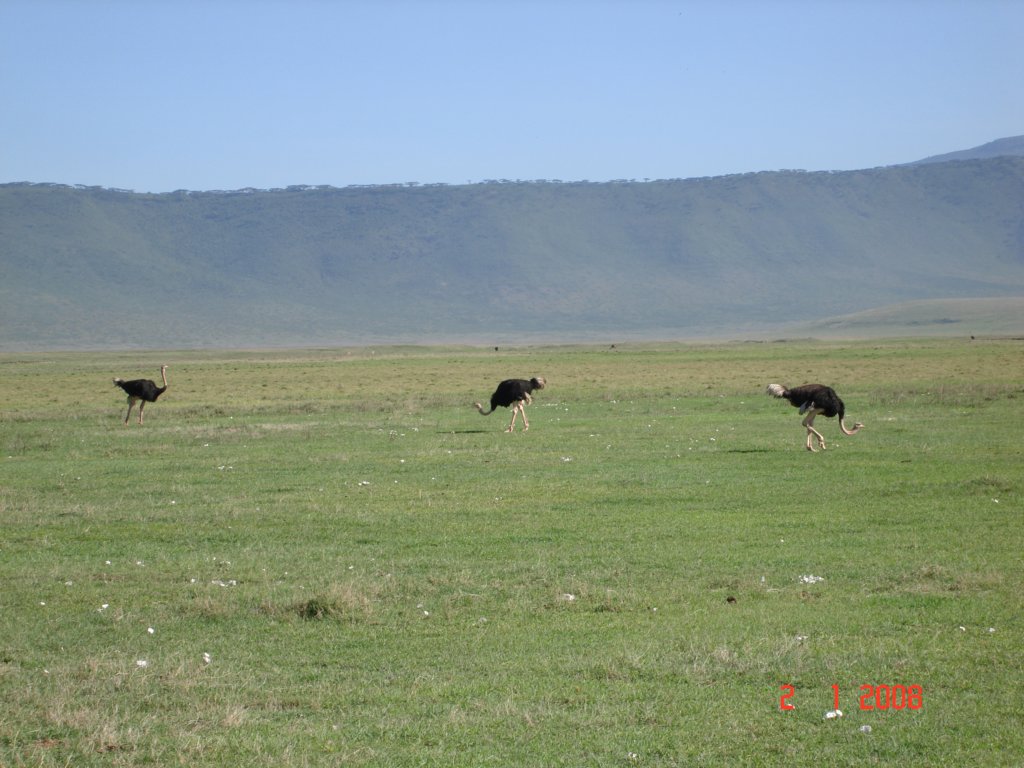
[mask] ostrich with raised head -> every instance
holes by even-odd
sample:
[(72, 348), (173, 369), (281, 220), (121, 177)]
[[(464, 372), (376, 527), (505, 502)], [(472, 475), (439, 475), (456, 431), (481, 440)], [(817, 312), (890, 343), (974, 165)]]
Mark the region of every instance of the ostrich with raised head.
[(813, 426), (815, 417), (820, 414), (828, 418), (838, 416), (841, 430), (846, 435), (855, 435), (864, 425), (856, 421), (851, 429), (845, 425), (845, 407), (842, 400), (831, 387), (819, 384), (807, 384), (793, 388), (788, 388), (778, 384), (768, 384), (767, 391), (769, 395), (787, 400), (802, 414), (806, 414), (802, 422), (807, 431), (806, 449), (814, 452), (813, 441), (815, 437), (820, 448), (824, 450), (826, 446), (823, 436)]
[(524, 407), (532, 402), (531, 392), (544, 388), (546, 384), (545, 378), (536, 377), (529, 380), (521, 379), (510, 379), (500, 382), (490, 400), (491, 407), (489, 411), (485, 411), (479, 402), (473, 404), (482, 415), (488, 415), (499, 407), (512, 407), (512, 416), (511, 423), (505, 432), (513, 432), (517, 416), (521, 413), (523, 421), (523, 431), (529, 430), (529, 426)]
[(146, 402), (155, 402), (166, 390), (168, 386), (166, 371), (168, 366), (164, 365), (160, 367), (163, 381), (163, 387), (157, 386), (154, 381), (147, 379), (124, 380), (120, 378), (113, 378), (114, 385), (124, 390), (127, 394), (128, 409), (123, 424), (128, 424), (134, 404), (139, 403), (138, 418), (138, 424), (143, 425), (143, 412)]

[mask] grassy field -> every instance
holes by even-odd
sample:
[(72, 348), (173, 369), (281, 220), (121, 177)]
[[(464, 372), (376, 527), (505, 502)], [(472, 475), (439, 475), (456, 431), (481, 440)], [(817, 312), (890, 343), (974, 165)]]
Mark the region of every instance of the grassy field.
[[(415, 766), (1019, 765), (1024, 753), (1024, 521), (1023, 344), (991, 339), (600, 347), (444, 348), (0, 356), (0, 766), (124, 765)], [(771, 382), (833, 384), (864, 431), (845, 438), (833, 420), (818, 418), (830, 450), (809, 454), (797, 410), (763, 394)], [(538, 375), (549, 381), (528, 409), (531, 431), (504, 434), (508, 411), (483, 418), (470, 407), (503, 378)], [(166, 361), (171, 388), (138, 425), (123, 426), (124, 398), (110, 378), (156, 377)], [(837, 690), (843, 717), (828, 719)]]

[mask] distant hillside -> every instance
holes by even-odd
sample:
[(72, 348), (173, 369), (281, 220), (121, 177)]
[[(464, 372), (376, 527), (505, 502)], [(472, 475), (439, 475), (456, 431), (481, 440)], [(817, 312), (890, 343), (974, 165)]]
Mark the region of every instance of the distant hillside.
[(968, 160), (987, 159), (1005, 156), (1024, 156), (1024, 136), (1016, 136), (993, 141), (974, 148), (937, 155), (918, 160), (915, 164), (940, 163), (958, 160)]
[(456, 341), (484, 343), (650, 337), (731, 336), (919, 300), (1024, 297), (1024, 158), (1003, 157), (836, 173), (770, 172), (701, 179), (610, 183), (500, 182), (461, 186), (295, 187), (281, 190), (153, 194), (41, 184), (0, 184), (0, 349), (218, 347)]
[(956, 335), (964, 338), (1024, 335), (1024, 297), (991, 299), (935, 299), (915, 301), (789, 326), (784, 329), (782, 334), (795, 337), (814, 336), (820, 338), (864, 338), (944, 336)]

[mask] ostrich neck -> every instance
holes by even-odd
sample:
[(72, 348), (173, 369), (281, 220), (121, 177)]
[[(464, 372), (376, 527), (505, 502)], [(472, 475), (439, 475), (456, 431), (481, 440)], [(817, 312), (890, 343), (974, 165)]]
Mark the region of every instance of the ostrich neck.
[(863, 425), (855, 423), (853, 428), (851, 429), (846, 426), (844, 420), (840, 419), (840, 425), (841, 429), (846, 435), (850, 436), (855, 434), (860, 431)]

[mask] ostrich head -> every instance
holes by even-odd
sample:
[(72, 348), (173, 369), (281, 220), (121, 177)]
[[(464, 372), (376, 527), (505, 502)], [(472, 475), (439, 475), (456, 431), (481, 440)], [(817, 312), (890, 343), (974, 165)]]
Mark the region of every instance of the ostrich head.
[(535, 389), (543, 389), (546, 384), (546, 380), (541, 377), (535, 377), (530, 380), (531, 386)]

